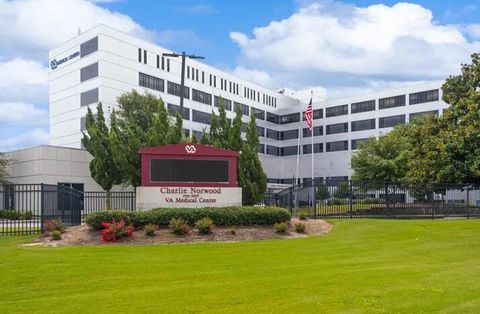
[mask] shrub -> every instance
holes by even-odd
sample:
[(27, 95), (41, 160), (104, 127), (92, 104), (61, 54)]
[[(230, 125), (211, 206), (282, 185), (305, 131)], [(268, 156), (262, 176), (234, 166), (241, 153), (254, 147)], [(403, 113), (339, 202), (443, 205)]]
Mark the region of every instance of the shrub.
[(209, 218), (201, 218), (203, 219), (199, 219), (195, 224), (200, 234), (207, 234), (211, 233), (212, 229), (214, 225), (213, 221)]
[(48, 220), (46, 221), (44, 227), (47, 232), (51, 233), (54, 231), (58, 231), (61, 233), (63, 233), (64, 232), (66, 227), (62, 220), (58, 219), (54, 219)]
[(33, 218), (33, 213), (31, 211), (27, 211), (22, 214), (21, 215), (22, 219), (29, 220)]
[(124, 220), (118, 221), (113, 220), (110, 222), (103, 222), (102, 225), (104, 229), (102, 231), (102, 240), (105, 242), (115, 242), (121, 238), (128, 237), (133, 238), (134, 227), (131, 225), (127, 225)]
[(296, 222), (294, 225), (295, 229), (297, 233), (304, 233), (306, 228), (306, 224), (302, 222)]
[(155, 236), (155, 233), (158, 227), (157, 226), (157, 225), (149, 223), (150, 224), (146, 224), (144, 228), (145, 235), (148, 236), (152, 237)]
[(288, 222), (279, 222), (274, 224), (274, 229), (275, 229), (277, 233), (281, 233), (282, 234), (286, 233), (288, 226)]
[(307, 218), (307, 214), (305, 212), (301, 212), (303, 213), (300, 213), (298, 217), (299, 217), (300, 220), (306, 220)]
[(9, 209), (7, 210), (0, 210), (0, 218), (8, 219), (13, 220), (19, 220), (23, 219), (27, 220), (32, 219), (33, 215), (34, 214), (30, 211), (23, 212), (23, 213), (14, 209)]
[(289, 221), (292, 215), (285, 209), (277, 207), (268, 206), (262, 207), (246, 206), (240, 207), (199, 208), (160, 208), (147, 211), (121, 211), (117, 210), (111, 211), (104, 211), (93, 213), (87, 216), (86, 222), (96, 230), (102, 229), (101, 223), (104, 221), (110, 221), (114, 220), (118, 221), (123, 220), (128, 224), (132, 224), (136, 228), (141, 228), (150, 223), (160, 226), (168, 226), (172, 218), (180, 218), (189, 224), (193, 224), (200, 219), (209, 217), (216, 226), (255, 225), (272, 225), (275, 223)]
[(187, 223), (184, 219), (180, 218), (172, 218), (170, 221), (169, 226), (172, 232), (173, 233), (177, 235), (184, 235), (188, 233), (189, 227)]
[(61, 232), (58, 230), (53, 230), (50, 235), (51, 236), (51, 240), (58, 241), (56, 240), (61, 240), (62, 238)]

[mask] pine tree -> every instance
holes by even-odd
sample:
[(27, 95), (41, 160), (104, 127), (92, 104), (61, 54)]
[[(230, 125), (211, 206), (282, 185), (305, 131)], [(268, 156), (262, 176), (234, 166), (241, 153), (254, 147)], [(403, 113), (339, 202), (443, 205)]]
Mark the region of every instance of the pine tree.
[(7, 168), (9, 161), (9, 160), (5, 158), (4, 154), (0, 153), (0, 184), (4, 184), (8, 183), (8, 175)]
[(247, 128), (246, 137), (246, 141), (243, 146), (243, 149), (239, 158), (239, 183), (242, 188), (242, 196), (243, 204), (248, 205), (252, 205), (263, 199), (267, 184), (267, 177), (263, 170), (261, 162), (258, 155), (259, 139), (256, 124), (255, 116), (252, 113)]
[(209, 137), (208, 137), (210, 145), (217, 147), (221, 147), (221, 144), (219, 130), (218, 119), (214, 111), (212, 111), (212, 113), (210, 117), (210, 122)]
[[(89, 107), (86, 117), (86, 127), (87, 133), (83, 134), (82, 142), (85, 148), (93, 157), (89, 165), (92, 178), (106, 191), (106, 208), (110, 210), (111, 206), (110, 192), (113, 185), (121, 183), (122, 177), (122, 172), (114, 158), (112, 142), (110, 140), (110, 132), (106, 124), (102, 106), (100, 102), (97, 107), (97, 114), (95, 119)], [(116, 125), (116, 120), (114, 122)]]
[(167, 143), (170, 144), (177, 144), (182, 142), (183, 138), (183, 119), (179, 113), (177, 111), (175, 119), (176, 117), (175, 124), (169, 128), (168, 137)]
[(159, 109), (157, 115), (156, 113), (152, 122), (152, 126), (150, 128), (147, 132), (147, 142), (148, 146), (153, 147), (151, 146), (165, 145), (169, 141), (168, 137), (170, 130), (169, 126), (170, 122), (169, 120), (168, 113), (163, 105), (158, 108)]
[(242, 113), (240, 107), (236, 107), (236, 114), (233, 120), (232, 125), (229, 131), (229, 139), (227, 147), (228, 149), (240, 152), (242, 151), (243, 143), (242, 136), (241, 138), (242, 118)]
[(231, 125), (226, 116), (226, 112), (223, 98), (220, 98), (219, 111), (219, 126), (218, 133), (219, 143), (218, 147), (224, 148), (228, 148), (229, 137)]
[(205, 145), (209, 145), (210, 143), (209, 139), (208, 134), (205, 128), (204, 128), (202, 132), (202, 135), (199, 143)]

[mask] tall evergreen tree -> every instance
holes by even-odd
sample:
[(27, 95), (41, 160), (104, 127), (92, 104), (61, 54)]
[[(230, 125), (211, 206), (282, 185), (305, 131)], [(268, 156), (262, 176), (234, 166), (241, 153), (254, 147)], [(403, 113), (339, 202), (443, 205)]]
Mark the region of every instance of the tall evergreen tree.
[(218, 133), (219, 147), (223, 148), (227, 148), (228, 147), (229, 137), (231, 125), (226, 116), (226, 112), (223, 98), (220, 99), (219, 110), (219, 124)]
[(175, 124), (169, 128), (167, 143), (170, 144), (174, 144), (181, 143), (183, 139), (183, 119), (181, 115), (177, 112), (175, 118)]
[(248, 123), (246, 135), (246, 141), (243, 146), (239, 160), (239, 183), (242, 188), (242, 200), (244, 205), (252, 205), (263, 199), (267, 186), (267, 177), (263, 170), (261, 162), (258, 155), (259, 139), (256, 124), (255, 116), (251, 114), (249, 123)]
[(208, 140), (209, 140), (209, 144), (216, 147), (221, 147), (221, 143), (219, 131), (218, 119), (214, 111), (212, 111), (210, 118), (210, 126)]
[(5, 158), (4, 154), (0, 153), (0, 184), (4, 184), (8, 183), (8, 176), (7, 167), (9, 162), (8, 159)]
[(229, 139), (228, 144), (226, 148), (236, 151), (241, 152), (243, 147), (243, 141), (241, 136), (242, 122), (242, 115), (241, 108), (237, 107), (235, 113), (236, 111), (236, 114), (233, 120), (231, 127), (229, 131)]
[[(101, 102), (97, 106), (97, 114), (95, 118), (89, 107), (86, 117), (86, 129), (87, 133), (83, 133), (83, 137), (82, 142), (85, 148), (93, 157), (89, 165), (92, 178), (106, 191), (106, 203), (105, 205), (107, 209), (111, 208), (110, 190), (116, 184), (120, 184), (122, 180), (121, 171), (114, 159), (114, 152), (112, 143), (110, 140), (110, 133), (105, 121), (103, 109)], [(116, 125), (116, 120), (114, 122)]]

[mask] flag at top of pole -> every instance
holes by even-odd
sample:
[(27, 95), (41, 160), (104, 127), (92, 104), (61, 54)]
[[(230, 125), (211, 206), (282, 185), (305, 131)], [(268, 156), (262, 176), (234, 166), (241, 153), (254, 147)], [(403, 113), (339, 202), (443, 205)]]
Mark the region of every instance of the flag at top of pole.
[(304, 113), (304, 119), (306, 120), (308, 128), (311, 130), (312, 130), (313, 126), (313, 117), (312, 102), (312, 98), (311, 98), (309, 103)]

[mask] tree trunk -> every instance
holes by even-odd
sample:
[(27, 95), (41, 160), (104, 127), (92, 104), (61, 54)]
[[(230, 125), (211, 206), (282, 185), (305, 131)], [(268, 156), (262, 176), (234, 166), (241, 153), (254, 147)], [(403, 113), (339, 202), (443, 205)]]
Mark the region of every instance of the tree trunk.
[(111, 210), (111, 194), (110, 190), (108, 190), (106, 191), (105, 206), (107, 210)]

